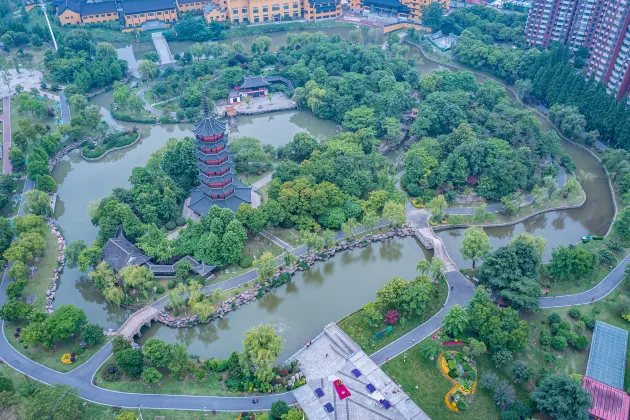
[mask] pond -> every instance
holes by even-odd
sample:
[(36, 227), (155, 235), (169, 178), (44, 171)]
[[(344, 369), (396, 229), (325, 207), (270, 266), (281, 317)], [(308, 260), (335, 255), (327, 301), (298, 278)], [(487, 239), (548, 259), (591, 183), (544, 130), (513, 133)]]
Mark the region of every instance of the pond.
[[(112, 101), (112, 91), (94, 97), (90, 102), (100, 107), (103, 118), (110, 126), (125, 129), (138, 128), (141, 135), (139, 142), (129, 148), (110, 153), (102, 159), (94, 162), (89, 162), (82, 159), (78, 152), (73, 152), (56, 165), (51, 176), (58, 182), (58, 198), (54, 215), (68, 243), (78, 239), (84, 240), (88, 245), (97, 237), (98, 228), (92, 225), (88, 213), (89, 203), (109, 196), (113, 188), (129, 186), (128, 179), (133, 168), (146, 164), (151, 154), (165, 144), (169, 138), (181, 139), (187, 136), (192, 136), (192, 124), (176, 124), (150, 125), (121, 122), (113, 119), (109, 111), (109, 106)], [(231, 129), (230, 138), (241, 136), (250, 136), (258, 138), (265, 144), (271, 144), (275, 147), (288, 143), (297, 132), (308, 132), (322, 140), (332, 137), (341, 130), (336, 124), (318, 118), (309, 112), (302, 110), (293, 110), (279, 113), (237, 117), (237, 126)], [(61, 277), (61, 282), (54, 303), (55, 308), (65, 304), (73, 304), (86, 311), (89, 319), (107, 328), (115, 328), (124, 322), (129, 312), (106, 304), (100, 291), (93, 286), (84, 274), (75, 269), (66, 269)]]
[(241, 351), (244, 334), (247, 329), (263, 324), (273, 324), (284, 339), (280, 360), (285, 360), (322, 331), (324, 326), (360, 309), (363, 304), (375, 300), (375, 292), (393, 277), (397, 276), (412, 281), (418, 274), (415, 269), (418, 260), (430, 258), (430, 254), (413, 238), (404, 238), (384, 243), (374, 243), (364, 248), (342, 252), (326, 262), (319, 262), (306, 271), (297, 273), (288, 283), (269, 293), (259, 300), (236, 310), (220, 320), (193, 328), (171, 329), (155, 322), (151, 328), (142, 328), (142, 337), (136, 340), (142, 345), (148, 338), (157, 337), (169, 343), (180, 342), (189, 346), (189, 352), (202, 358), (227, 358), (232, 351)]

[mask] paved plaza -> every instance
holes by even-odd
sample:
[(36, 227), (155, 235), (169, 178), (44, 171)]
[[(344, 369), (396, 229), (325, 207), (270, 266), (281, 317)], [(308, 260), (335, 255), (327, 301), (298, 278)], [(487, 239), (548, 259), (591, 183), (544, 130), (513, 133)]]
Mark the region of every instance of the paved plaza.
[[(0, 85), (0, 96), (10, 96), (16, 94), (15, 86), (19, 84), (23, 87), (25, 92), (29, 92), (33, 87), (39, 91), (43, 75), (40, 71), (32, 69), (20, 69), (19, 73), (14, 69), (10, 69), (3, 73)], [(9, 83), (9, 88), (6, 84), (5, 77)]]
[[(386, 419), (397, 420), (426, 420), (430, 419), (389, 376), (384, 373), (335, 323), (327, 325), (323, 333), (314, 339), (311, 344), (298, 352), (294, 357), (299, 360), (301, 369), (307, 379), (307, 384), (292, 392), (310, 420), (343, 419), (378, 420)], [(340, 401), (332, 383), (339, 378), (352, 395)], [(387, 409), (383, 407), (381, 400), (387, 400), (392, 406)], [(328, 404), (334, 410), (328, 413), (325, 408)], [(372, 384), (372, 393), (367, 387)]]
[(232, 106), (238, 114), (247, 115), (252, 115), (270, 112), (294, 109), (298, 106), (292, 99), (282, 92), (276, 92), (272, 94), (271, 102), (267, 96), (252, 98), (248, 106), (245, 102), (223, 105), (217, 105), (216, 110), (217, 114), (224, 115), (226, 111), (226, 106)]

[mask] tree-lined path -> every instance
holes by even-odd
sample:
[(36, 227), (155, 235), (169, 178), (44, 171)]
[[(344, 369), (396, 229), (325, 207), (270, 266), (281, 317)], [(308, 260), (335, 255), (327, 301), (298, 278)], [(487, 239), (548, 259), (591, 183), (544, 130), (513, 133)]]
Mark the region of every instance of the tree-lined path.
[(11, 134), (10, 111), (10, 97), (6, 95), (3, 99), (3, 111), (0, 119), (2, 122), (3, 146), (2, 150), (3, 158), (3, 174), (10, 174), (12, 171), (12, 167), (9, 158), (9, 153), (11, 146)]

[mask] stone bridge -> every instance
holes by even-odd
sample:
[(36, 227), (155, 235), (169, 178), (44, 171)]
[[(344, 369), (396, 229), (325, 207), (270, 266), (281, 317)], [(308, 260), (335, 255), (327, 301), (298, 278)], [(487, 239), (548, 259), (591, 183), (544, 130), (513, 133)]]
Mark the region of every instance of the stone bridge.
[(418, 229), (416, 226), (415, 235), (427, 249), (434, 249), (434, 256), (443, 260), (446, 265), (445, 272), (459, 271), (450, 257), (446, 249), (442, 240), (436, 236), (431, 227), (427, 227)]
[(133, 313), (123, 324), (118, 331), (118, 334), (129, 340), (133, 340), (136, 335), (140, 336), (140, 331), (143, 325), (144, 326), (150, 327), (152, 321), (156, 319), (160, 311), (156, 308), (150, 305), (148, 305)]

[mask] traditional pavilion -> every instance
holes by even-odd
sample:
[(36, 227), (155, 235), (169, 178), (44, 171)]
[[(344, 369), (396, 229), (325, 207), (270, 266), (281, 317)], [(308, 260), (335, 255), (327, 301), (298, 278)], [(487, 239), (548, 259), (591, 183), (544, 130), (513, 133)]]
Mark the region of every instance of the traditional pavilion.
[[(171, 277), (175, 276), (177, 263), (169, 264), (157, 264), (151, 261), (151, 257), (148, 256), (127, 239), (124, 235), (122, 227), (118, 227), (114, 237), (109, 239), (103, 248), (102, 258), (116, 273), (125, 267), (130, 265), (135, 266), (145, 266), (150, 269), (155, 277)], [(189, 262), (192, 271), (199, 275), (206, 277), (210, 275), (215, 267), (197, 261), (188, 255), (180, 259), (180, 261), (184, 260)]]
[(266, 79), (264, 76), (256, 76), (254, 77), (245, 77), (243, 82), (240, 86), (236, 86), (233, 90), (229, 92), (229, 103), (233, 104), (235, 103), (239, 103), (244, 100), (244, 98), (248, 96), (254, 98), (268, 95), (270, 83)]
[(196, 137), (195, 142), (197, 149), (196, 155), (198, 162), (200, 186), (192, 192), (189, 208), (198, 215), (205, 215), (213, 205), (223, 208), (228, 208), (235, 212), (242, 203), (251, 204), (251, 188), (241, 185), (236, 178), (232, 157), (226, 131), (226, 123), (217, 120), (209, 111), (207, 100), (204, 92), (204, 118), (195, 127), (193, 131)]

